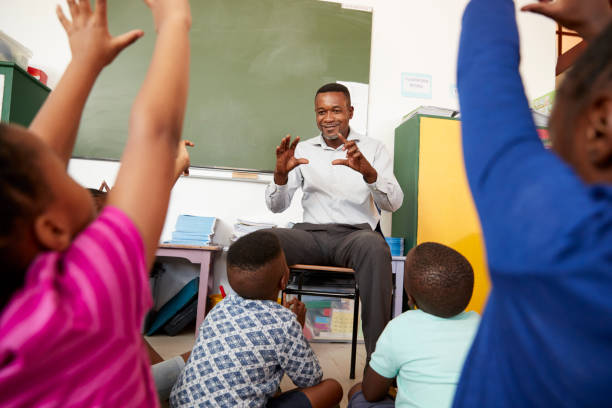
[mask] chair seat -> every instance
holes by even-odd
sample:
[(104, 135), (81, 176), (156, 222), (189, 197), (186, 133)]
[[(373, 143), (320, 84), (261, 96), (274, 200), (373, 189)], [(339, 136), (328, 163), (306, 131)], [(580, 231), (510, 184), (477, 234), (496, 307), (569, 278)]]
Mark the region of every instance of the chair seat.
[(324, 271), (344, 273), (355, 273), (354, 269), (350, 268), (330, 266), (300, 264), (289, 265), (289, 269), (304, 270), (320, 271)]

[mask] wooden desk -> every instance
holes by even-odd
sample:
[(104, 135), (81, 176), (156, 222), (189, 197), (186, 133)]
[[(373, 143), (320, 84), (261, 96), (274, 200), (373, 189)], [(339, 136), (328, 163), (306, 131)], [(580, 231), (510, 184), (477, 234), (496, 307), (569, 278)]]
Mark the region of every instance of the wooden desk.
[(197, 311), (196, 324), (196, 337), (198, 332), (199, 327), (205, 316), (208, 292), (212, 289), (214, 274), (210, 272), (215, 253), (222, 251), (222, 247), (218, 246), (194, 246), (165, 244), (161, 244), (157, 251), (156, 256), (161, 257), (170, 257), (186, 259), (192, 263), (200, 264), (200, 274)]

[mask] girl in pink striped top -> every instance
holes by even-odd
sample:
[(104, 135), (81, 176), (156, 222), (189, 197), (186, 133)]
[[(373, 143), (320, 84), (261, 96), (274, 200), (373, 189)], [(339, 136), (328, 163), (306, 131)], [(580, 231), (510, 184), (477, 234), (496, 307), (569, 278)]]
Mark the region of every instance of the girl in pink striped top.
[(0, 262), (3, 268), (0, 289), (0, 405), (11, 407), (35, 406), (54, 407), (138, 407), (159, 406), (140, 332), (144, 315), (152, 304), (147, 274), (153, 260), (166, 212), (171, 188), (178, 175), (190, 165), (185, 142), (180, 141), (188, 85), (190, 12), (188, 0), (144, 0), (152, 10), (157, 32), (154, 54), (143, 85), (132, 108), (128, 141), (114, 188), (108, 197), (106, 209), (94, 220), (93, 203), (88, 192), (69, 177), (66, 170), (76, 137), (83, 106), (98, 74), (123, 49), (143, 35), (143, 31), (135, 30), (113, 38), (108, 32), (105, 0), (96, 0), (93, 10), (88, 0), (68, 0), (69, 20), (58, 6), (58, 17), (67, 33), (73, 57), (56, 88), (49, 96), (28, 129), (0, 124), (0, 199), (4, 208), (0, 213)]

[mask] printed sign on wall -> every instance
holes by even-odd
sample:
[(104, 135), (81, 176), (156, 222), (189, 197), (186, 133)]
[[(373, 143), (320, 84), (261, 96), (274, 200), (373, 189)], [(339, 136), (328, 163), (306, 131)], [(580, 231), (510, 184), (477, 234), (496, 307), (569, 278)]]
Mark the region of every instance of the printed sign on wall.
[(415, 98), (430, 99), (432, 98), (432, 76), (427, 74), (411, 73), (401, 73), (401, 88), (402, 96)]

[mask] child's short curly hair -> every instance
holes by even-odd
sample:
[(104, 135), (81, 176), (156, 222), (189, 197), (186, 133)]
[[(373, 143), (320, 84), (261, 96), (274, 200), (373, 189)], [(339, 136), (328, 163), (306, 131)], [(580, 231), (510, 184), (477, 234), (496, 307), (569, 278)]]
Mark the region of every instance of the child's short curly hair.
[(269, 231), (259, 230), (243, 236), (230, 246), (227, 256), (227, 262), (228, 280), (234, 291), (244, 298), (253, 299), (264, 299), (274, 288), (278, 282), (279, 274), (283, 272), (274, 267), (272, 262), (282, 254), (280, 243), (276, 235)]
[(432, 242), (427, 242), (419, 245), (412, 250), (406, 260), (406, 280), (409, 294), (415, 299), (419, 308), (428, 313), (445, 318), (452, 317), (464, 311), (472, 296), (474, 281), (474, 276), (472, 267), (468, 260), (458, 252), (451, 248), (441, 244)]

